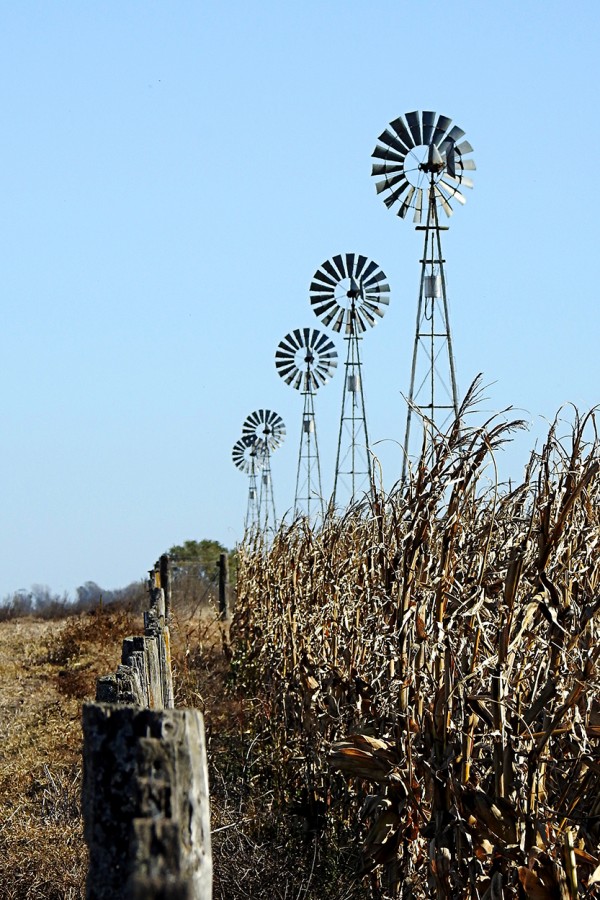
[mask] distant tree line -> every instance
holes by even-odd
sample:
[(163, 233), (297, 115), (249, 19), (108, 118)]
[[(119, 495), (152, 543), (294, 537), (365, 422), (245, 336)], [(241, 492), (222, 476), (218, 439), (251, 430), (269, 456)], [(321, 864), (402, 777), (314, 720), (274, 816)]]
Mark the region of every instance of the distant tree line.
[[(88, 581), (76, 588), (75, 597), (71, 597), (67, 592), (60, 594), (54, 592), (46, 585), (34, 584), (28, 590), (22, 589), (7, 595), (0, 600), (0, 621), (27, 616), (33, 616), (45, 619), (61, 618), (68, 615), (87, 612), (100, 606), (119, 604), (135, 610), (144, 608), (147, 591), (145, 580), (140, 580), (120, 589), (106, 590), (93, 581)], [(179, 600), (191, 611), (214, 602), (219, 569), (219, 558), (224, 552), (228, 557), (230, 583), (234, 585), (237, 566), (236, 551), (230, 551), (217, 541), (205, 539), (199, 541), (189, 540), (180, 545), (173, 546), (168, 552), (172, 565), (174, 604)]]
[(0, 602), (0, 621), (18, 617), (31, 616), (46, 619), (60, 618), (64, 616), (88, 611), (104, 604), (115, 604), (136, 605), (140, 597), (146, 593), (143, 582), (135, 582), (123, 588), (115, 590), (105, 590), (91, 580), (76, 588), (76, 595), (74, 599), (66, 592), (60, 594), (52, 592), (48, 586), (35, 584), (28, 590), (22, 589), (5, 596)]

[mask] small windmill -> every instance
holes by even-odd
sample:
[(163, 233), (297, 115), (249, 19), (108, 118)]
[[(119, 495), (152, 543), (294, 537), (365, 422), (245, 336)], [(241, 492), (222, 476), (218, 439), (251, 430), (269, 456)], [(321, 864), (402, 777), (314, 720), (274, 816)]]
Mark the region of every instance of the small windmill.
[(234, 445), (232, 451), (232, 461), (238, 469), (248, 475), (249, 479), (248, 501), (244, 526), (246, 531), (250, 531), (260, 527), (259, 504), (259, 496), (257, 484), (257, 475), (262, 467), (262, 455), (259, 451), (259, 446), (255, 440), (248, 437), (241, 437)]
[(280, 342), (275, 353), (275, 365), (279, 374), (287, 384), (301, 392), (304, 399), (294, 505), (294, 517), (303, 513), (310, 519), (316, 504), (323, 517), (324, 506), (314, 404), (315, 391), (326, 384), (337, 367), (337, 352), (329, 337), (316, 329), (304, 328), (288, 333)]
[(284, 439), (286, 431), (283, 420), (276, 412), (266, 409), (260, 409), (251, 413), (244, 422), (242, 428), (242, 437), (254, 443), (261, 458), (261, 469), (258, 516), (260, 529), (266, 531), (270, 529), (275, 530), (277, 526), (270, 461), (272, 452), (280, 446)]
[(431, 111), (413, 111), (395, 119), (379, 137), (372, 155), (377, 161), (373, 164), (372, 175), (382, 179), (376, 183), (377, 194), (382, 193), (386, 207), (395, 208), (399, 218), (405, 218), (411, 209), (417, 230), (425, 232), (415, 337), (413, 350), (401, 480), (405, 481), (410, 451), (411, 426), (413, 411), (419, 410), (431, 441), (436, 431), (445, 427), (451, 415), (458, 415), (458, 397), (448, 309), (446, 281), (440, 234), (448, 228), (439, 223), (439, 209), (448, 217), (452, 214), (454, 201), (464, 205), (466, 199), (460, 190), (473, 187), (473, 182), (464, 172), (476, 170), (475, 162), (468, 157), (473, 149), (470, 143), (463, 139), (465, 132), (457, 126), (451, 127), (451, 119)]
[(373, 477), (363, 387), (360, 341), (364, 332), (382, 317), (389, 302), (389, 287), (384, 273), (378, 265), (365, 256), (353, 253), (335, 256), (324, 262), (314, 275), (310, 288), (310, 300), (313, 310), (325, 325), (335, 332), (345, 331), (344, 339), (348, 342), (332, 502), (334, 506), (338, 503), (343, 484), (349, 504), (361, 498), (364, 494), (373, 492)]

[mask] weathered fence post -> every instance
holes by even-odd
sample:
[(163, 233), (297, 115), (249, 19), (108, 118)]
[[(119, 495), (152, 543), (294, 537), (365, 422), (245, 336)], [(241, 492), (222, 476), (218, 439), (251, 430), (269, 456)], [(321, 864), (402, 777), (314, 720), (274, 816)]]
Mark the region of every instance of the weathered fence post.
[(121, 662), (114, 674), (97, 679), (96, 703), (83, 706), (84, 770), (83, 799), (84, 831), (90, 858), (86, 890), (88, 900), (212, 900), (212, 866), (206, 749), (202, 714), (194, 710), (175, 710), (169, 635), (170, 589), (168, 557), (162, 557), (149, 574), (150, 607), (144, 614), (144, 635), (124, 638)]
[(160, 586), (164, 590), (165, 598), (165, 611), (166, 623), (170, 625), (171, 615), (171, 601), (172, 597), (171, 582), (170, 558), (167, 554), (163, 554), (160, 558), (159, 562), (160, 582)]
[(136, 707), (97, 703), (85, 705), (83, 711), (84, 757), (83, 805), (85, 836), (90, 852), (86, 895), (89, 900), (208, 900), (212, 897), (209, 802), (205, 739), (202, 716), (196, 710), (152, 710)]
[(228, 559), (227, 554), (221, 552), (219, 559), (218, 568), (219, 566), (219, 614), (222, 621), (228, 621), (229, 617), (228, 586)]

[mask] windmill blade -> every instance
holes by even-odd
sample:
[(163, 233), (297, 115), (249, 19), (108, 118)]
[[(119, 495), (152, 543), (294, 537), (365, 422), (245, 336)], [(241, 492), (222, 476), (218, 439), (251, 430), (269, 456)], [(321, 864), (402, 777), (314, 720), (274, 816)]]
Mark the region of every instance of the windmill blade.
[(256, 425), (260, 425), (261, 421), (258, 412), (252, 412), (247, 418), (244, 423), (243, 428), (247, 428), (248, 430), (253, 431)]
[(439, 146), (439, 145), (451, 124), (451, 119), (443, 115), (439, 115), (431, 141), (433, 143)]
[(356, 262), (356, 266), (354, 274), (357, 279), (360, 278), (362, 272), (364, 267), (368, 261), (367, 257), (359, 254), (358, 259)]
[(469, 141), (464, 141), (456, 146), (456, 150), (461, 156), (469, 153), (473, 152), (473, 148)]
[(295, 355), (286, 353), (285, 356), (281, 351), (277, 351), (276, 354), (275, 363), (280, 375), (284, 376), (292, 369), (296, 368)]
[(391, 122), (389, 127), (392, 128), (408, 152), (414, 145), (414, 141), (402, 116), (401, 116)]
[(313, 277), (313, 282), (311, 283), (310, 290), (319, 290), (323, 291), (334, 287), (336, 283), (336, 279), (326, 275), (320, 271), (317, 271)]
[(289, 359), (294, 357), (296, 349), (293, 345), (289, 344), (282, 340), (279, 344), (276, 353), (276, 359), (278, 358), (285, 359), (283, 358)]
[(371, 290), (378, 285), (379, 282), (385, 281), (386, 277), (385, 273), (375, 264), (373, 263), (369, 271), (365, 273), (362, 280), (363, 282), (363, 286)]
[(367, 329), (367, 325), (364, 318), (364, 310), (356, 311), (353, 319), (348, 318), (347, 328), (346, 330), (348, 334), (354, 334), (359, 335), (364, 333)]
[(336, 315), (332, 322), (330, 326), (334, 331), (339, 332), (341, 331), (346, 315), (346, 310), (340, 307), (337, 311)]
[(333, 261), (342, 279), (344, 279), (347, 274), (343, 258), (341, 254), (340, 254), (333, 257)]
[(398, 138), (388, 130), (386, 129), (383, 133), (378, 136), (378, 141), (390, 147), (401, 155), (406, 153), (406, 148)]
[(339, 274), (328, 259), (322, 265), (322, 269), (324, 269), (330, 276), (333, 280), (333, 281), (336, 286), (339, 281)]
[(355, 259), (356, 253), (346, 253), (346, 270), (349, 277), (352, 277), (354, 273), (354, 269)]
[(415, 193), (416, 189), (413, 185), (411, 187), (400, 208), (398, 214), (401, 218), (405, 217), (411, 205), (411, 202)]
[(431, 111), (423, 111), (422, 116), (422, 128), (423, 144), (427, 145), (431, 143), (435, 127), (436, 112)]
[(368, 264), (363, 273), (362, 278), (363, 282), (367, 281), (373, 272), (377, 271), (378, 267), (377, 263), (371, 260)]
[(445, 212), (449, 218), (452, 214), (452, 209), (446, 197), (437, 185), (434, 185), (434, 191), (435, 195)]
[(385, 181), (376, 182), (376, 193), (380, 194), (382, 191), (393, 188), (397, 184), (402, 181), (405, 177), (403, 172), (390, 177), (386, 177)]
[(371, 175), (377, 177), (384, 175), (393, 174), (404, 171), (404, 165), (397, 163), (393, 164), (389, 163), (378, 164), (374, 163), (372, 167)]
[(414, 208), (415, 210), (413, 221), (414, 223), (419, 224), (421, 223), (422, 212), (423, 192), (423, 188), (417, 188)]
[(442, 180), (449, 182), (453, 186), (457, 188), (460, 187), (466, 187), (472, 189), (474, 185), (472, 180), (466, 176), (459, 175), (461, 176), (452, 177), (449, 173), (444, 173)]
[(287, 384), (291, 383), (297, 374), (297, 368), (294, 364), (289, 366), (283, 367), (283, 366), (278, 369), (278, 373)]
[(377, 145), (372, 153), (372, 157), (402, 163), (406, 155), (402, 155), (388, 147), (381, 146)]
[(391, 208), (394, 204), (410, 186), (408, 181), (405, 180), (396, 190), (391, 193), (388, 197), (384, 198), (384, 202), (387, 208)]
[(462, 158), (457, 159), (458, 167), (464, 170), (472, 171), (476, 171), (476, 164), (474, 160), (470, 159), (463, 160)]
[(324, 300), (317, 298), (311, 298), (311, 305), (313, 305), (315, 314), (321, 318), (337, 308), (339, 304), (333, 296)]
[(458, 190), (454, 185), (446, 183), (443, 179), (439, 181), (437, 186), (443, 190), (449, 195), (449, 199), (455, 199), (463, 205), (466, 203), (466, 198)]
[(331, 353), (336, 354), (334, 346), (328, 336), (321, 332), (314, 330), (311, 345), (316, 353), (321, 357)]
[(405, 114), (405, 118), (410, 130), (415, 145), (420, 145), (423, 143), (421, 131), (420, 119), (420, 115), (418, 111), (413, 111)]
[(463, 137), (465, 133), (463, 129), (459, 128), (458, 126), (454, 126), (447, 134), (447, 138), (455, 143), (457, 143)]

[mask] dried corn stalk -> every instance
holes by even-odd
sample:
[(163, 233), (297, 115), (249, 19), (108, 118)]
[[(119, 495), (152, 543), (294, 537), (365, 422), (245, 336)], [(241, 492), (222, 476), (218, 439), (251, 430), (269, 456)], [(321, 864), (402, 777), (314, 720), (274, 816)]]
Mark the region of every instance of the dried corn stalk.
[(559, 439), (557, 419), (540, 454), (532, 454), (523, 483), (514, 488), (486, 487), (494, 452), (520, 423), (491, 420), (477, 429), (463, 427), (475, 388), (455, 425), (419, 463), (407, 488), (338, 518), (330, 516), (316, 533), (303, 520), (281, 530), (268, 548), (258, 541), (240, 550), (238, 613), (234, 628), (239, 668), (265, 713), (265, 723), (291, 793), (303, 797), (306, 815), (327, 809), (331, 819), (350, 827), (363, 843), (363, 873), (385, 896), (457, 898), (600, 896), (600, 693), (598, 672), (600, 593), (600, 451), (593, 414), (574, 418), (569, 439)]

